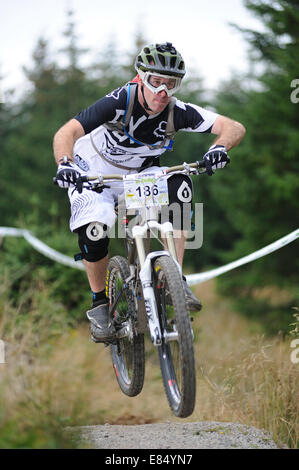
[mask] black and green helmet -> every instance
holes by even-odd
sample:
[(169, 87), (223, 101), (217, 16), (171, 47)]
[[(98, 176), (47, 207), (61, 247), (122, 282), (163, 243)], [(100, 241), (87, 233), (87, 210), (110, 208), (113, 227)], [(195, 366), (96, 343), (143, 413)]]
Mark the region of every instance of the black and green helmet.
[(167, 42), (162, 44), (151, 44), (144, 47), (143, 48), (137, 57), (135, 63), (135, 67), (137, 71), (139, 70), (159, 73), (165, 75), (177, 76), (178, 77), (183, 78), (186, 72), (184, 60), (179, 52), (175, 48), (171, 43)]

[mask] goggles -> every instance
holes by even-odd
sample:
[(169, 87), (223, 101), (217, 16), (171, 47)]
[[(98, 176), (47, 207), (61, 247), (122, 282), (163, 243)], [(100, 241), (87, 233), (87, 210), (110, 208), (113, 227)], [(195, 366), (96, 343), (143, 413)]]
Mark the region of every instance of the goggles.
[(149, 72), (150, 71), (145, 72), (141, 70), (138, 70), (139, 75), (141, 78), (145, 86), (152, 92), (156, 94), (164, 90), (169, 97), (176, 93), (181, 87), (182, 78), (174, 76), (170, 76), (157, 73)]

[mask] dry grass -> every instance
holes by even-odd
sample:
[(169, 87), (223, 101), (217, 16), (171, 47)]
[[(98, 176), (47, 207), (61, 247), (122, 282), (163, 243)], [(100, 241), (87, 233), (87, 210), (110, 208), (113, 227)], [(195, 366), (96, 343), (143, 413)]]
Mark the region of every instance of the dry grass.
[(299, 447), (299, 364), (292, 364), (291, 359), (290, 339), (284, 340), (280, 337), (269, 339), (264, 338), (259, 331), (258, 326), (253, 324), (231, 311), (227, 302), (219, 301), (214, 293), (212, 281), (201, 285), (197, 289), (197, 293), (203, 300), (207, 296), (206, 303), (207, 307), (196, 323), (201, 325), (201, 330), (196, 346), (197, 367), (198, 375), (198, 395), (196, 409), (191, 420), (209, 420), (238, 422), (271, 431), (276, 442), (285, 444), (293, 448)]
[[(0, 338), (5, 334), (11, 346), (8, 351), (6, 365), (1, 365), (0, 392), (2, 405), (1, 410), (0, 447), (68, 447), (75, 444), (66, 441), (61, 431), (65, 425), (82, 425), (110, 423), (127, 424), (161, 421), (183, 421), (172, 416), (165, 396), (156, 352), (153, 346), (147, 342), (147, 359), (144, 389), (138, 397), (130, 398), (121, 393), (114, 376), (109, 349), (90, 340), (87, 323), (74, 330), (69, 328), (47, 339), (47, 319), (39, 319), (37, 332), (33, 321), (18, 341), (19, 327), (7, 328), (8, 317), (17, 313), (10, 305), (7, 298), (0, 306), (3, 313), (0, 325)], [(203, 312), (196, 316), (193, 324), (195, 333), (195, 348), (197, 368), (197, 399), (195, 411), (187, 421), (231, 421), (254, 426), (270, 431), (276, 441), (294, 448), (298, 445), (299, 430), (298, 425), (298, 385), (299, 365), (290, 363), (290, 341), (279, 338), (267, 340), (260, 334), (258, 326), (230, 311), (229, 304), (215, 296), (213, 281), (197, 286), (197, 293), (205, 305)], [(38, 302), (31, 313), (33, 319), (39, 315)], [(17, 432), (22, 439), (13, 439)]]

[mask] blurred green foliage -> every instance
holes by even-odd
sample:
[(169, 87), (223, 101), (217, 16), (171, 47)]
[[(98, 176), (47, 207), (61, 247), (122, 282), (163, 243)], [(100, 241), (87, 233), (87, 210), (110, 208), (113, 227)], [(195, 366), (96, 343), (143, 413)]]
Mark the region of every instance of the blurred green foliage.
[[(215, 106), (220, 113), (234, 116), (246, 126), (247, 132), (244, 142), (232, 152), (233, 162), (229, 171), (223, 173), (222, 184), (213, 185), (212, 189), (225, 213), (230, 227), (237, 234), (229, 250), (223, 254), (222, 261), (229, 261), (250, 253), (295, 230), (298, 226), (299, 191), (299, 121), (298, 104), (291, 99), (291, 95), (294, 90), (291, 85), (292, 81), (299, 77), (299, 13), (298, 2), (281, 0), (273, 1), (246, 1), (245, 5), (263, 22), (264, 33), (240, 29), (247, 39), (250, 47), (252, 72), (243, 78), (236, 78), (225, 84), (217, 95)], [(282, 249), (234, 271), (220, 279), (221, 291), (236, 299), (236, 307), (252, 318), (262, 321), (269, 332), (275, 333), (279, 330), (286, 332), (292, 316), (292, 307), (298, 305), (299, 294), (298, 287), (298, 242), (294, 242)]]

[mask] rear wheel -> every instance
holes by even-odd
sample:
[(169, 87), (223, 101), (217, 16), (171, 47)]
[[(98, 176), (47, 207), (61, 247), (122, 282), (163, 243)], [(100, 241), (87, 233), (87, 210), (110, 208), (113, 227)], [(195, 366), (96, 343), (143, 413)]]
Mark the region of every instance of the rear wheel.
[(126, 259), (120, 256), (114, 256), (109, 262), (107, 272), (107, 285), (110, 307), (116, 302), (115, 308), (112, 314), (115, 326), (118, 331), (125, 331), (125, 336), (118, 338), (110, 347), (113, 364), (114, 369), (118, 383), (123, 393), (129, 396), (135, 396), (139, 394), (143, 388), (145, 367), (144, 338), (144, 334), (137, 334), (135, 305), (132, 293), (130, 289), (126, 284), (125, 280), (129, 277), (130, 273), (128, 263)]
[(155, 286), (155, 291), (157, 304), (162, 332), (162, 345), (158, 347), (160, 364), (165, 390), (169, 404), (175, 416), (184, 418), (192, 414), (195, 405), (196, 389), (195, 363), (194, 359), (193, 336), (189, 314), (186, 304), (182, 279), (176, 264), (172, 258), (168, 256), (163, 256), (156, 259), (154, 266)]

